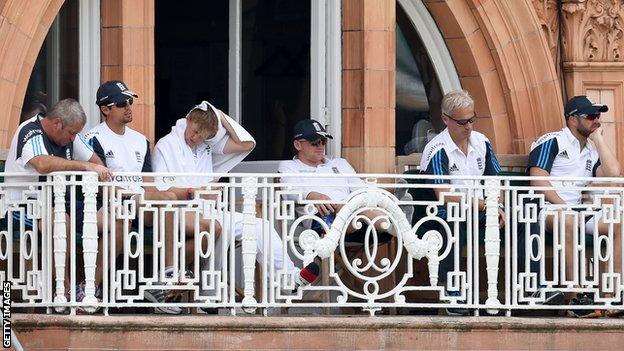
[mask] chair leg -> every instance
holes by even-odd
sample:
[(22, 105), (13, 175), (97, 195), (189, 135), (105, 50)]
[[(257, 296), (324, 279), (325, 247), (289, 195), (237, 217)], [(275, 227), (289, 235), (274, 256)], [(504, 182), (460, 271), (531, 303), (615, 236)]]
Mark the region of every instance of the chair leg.
[[(328, 260), (322, 260), (321, 267), (321, 281), (323, 286), (325, 287), (329, 286), (329, 265)], [(323, 293), (323, 298), (322, 298), (324, 303), (329, 303), (330, 301), (330, 291), (326, 290)], [(324, 307), (323, 312), (326, 316), (330, 314), (330, 308), (328, 307)]]

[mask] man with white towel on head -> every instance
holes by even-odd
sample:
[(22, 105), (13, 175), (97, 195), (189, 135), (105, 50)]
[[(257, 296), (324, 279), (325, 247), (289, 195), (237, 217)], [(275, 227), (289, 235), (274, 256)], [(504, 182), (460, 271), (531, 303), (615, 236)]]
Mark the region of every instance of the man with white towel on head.
[[(186, 117), (178, 120), (170, 133), (157, 142), (154, 150), (152, 164), (155, 172), (192, 173), (196, 175), (185, 177), (160, 177), (159, 189), (176, 193), (179, 200), (189, 200), (195, 197), (195, 191), (215, 181), (212, 176), (197, 176), (196, 173), (226, 173), (243, 160), (255, 148), (255, 140), (244, 128), (224, 113), (204, 100), (189, 112)], [(257, 248), (257, 262), (263, 262), (265, 255), (263, 237), (263, 227), (268, 228), (273, 252), (275, 271), (282, 270), (294, 272), (296, 286), (306, 286), (318, 278), (319, 266), (314, 262), (302, 269), (296, 268), (288, 255), (283, 253), (283, 245), (279, 234), (264, 220), (256, 218), (255, 229)], [(215, 269), (221, 268), (221, 253), (223, 243), (229, 243), (229, 238), (221, 232), (226, 223), (233, 223), (232, 232), (236, 240), (241, 240), (243, 232), (243, 214), (238, 212), (230, 212), (226, 210), (221, 213), (214, 231), (218, 237), (215, 242)]]

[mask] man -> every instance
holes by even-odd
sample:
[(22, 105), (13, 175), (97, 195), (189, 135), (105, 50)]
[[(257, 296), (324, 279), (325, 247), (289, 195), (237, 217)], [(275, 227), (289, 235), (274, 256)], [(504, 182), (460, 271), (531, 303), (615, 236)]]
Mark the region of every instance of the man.
[[(441, 109), (442, 113), (442, 120), (447, 127), (425, 146), (421, 160), (420, 168), (423, 173), (436, 176), (451, 175), (471, 176), (498, 175), (500, 168), (499, 164), (490, 142), (486, 136), (472, 129), (477, 120), (474, 109), (474, 101), (466, 90), (449, 92), (443, 97)], [(459, 262), (455, 262), (452, 250), (447, 257), (440, 262), (439, 274), (441, 283), (446, 283), (448, 273), (455, 269), (459, 270)], [(479, 229), (481, 243), (484, 239), (484, 232), (486, 203), (482, 193), (478, 193)], [(435, 197), (446, 204), (451, 203), (458, 203), (462, 202), (462, 196), (457, 195), (441, 197), (443, 192), (448, 192), (449, 188), (434, 188)], [(432, 178), (429, 183), (438, 184), (463, 185), (469, 186), (473, 181), (466, 179), (459, 179), (445, 180), (437, 178)], [(460, 244), (465, 243), (466, 239), (466, 222), (462, 222), (458, 239)], [(449, 308), (446, 312), (450, 315), (466, 315), (470, 311), (466, 309)], [(447, 221), (447, 206), (443, 205), (438, 208), (438, 216)], [(499, 222), (502, 227), (504, 215), (500, 204), (499, 209)], [(461, 296), (460, 291), (449, 291), (449, 296)], [(459, 188), (454, 192), (464, 192), (467, 196), (468, 190)]]
[[(352, 192), (365, 187), (364, 181), (357, 177), (331, 177), (315, 178), (305, 177), (305, 174), (325, 174), (329, 175), (340, 174), (356, 174), (355, 170), (345, 159), (337, 157), (333, 158), (326, 156), (325, 150), (328, 140), (333, 138), (318, 121), (311, 119), (305, 119), (298, 122), (293, 128), (293, 147), (296, 153), (292, 160), (281, 161), (278, 167), (278, 172), (285, 174), (301, 174), (301, 177), (283, 176), (280, 181), (285, 184), (296, 184), (295, 188), (301, 191), (304, 200), (321, 201), (331, 201), (331, 203), (318, 203), (314, 205), (318, 214), (327, 224), (331, 226), (336, 213), (343, 207), (339, 202), (345, 201)], [(351, 225), (347, 228), (345, 240), (349, 242), (363, 243), (365, 238), (366, 225), (359, 229)], [(382, 219), (374, 222), (381, 243), (391, 240), (390, 230), (393, 234), (396, 229), (392, 226), (388, 229), (384, 228), (387, 220)], [(385, 217), (380, 211), (368, 210), (361, 213), (371, 220)], [(320, 224), (316, 221), (307, 224), (317, 231), (322, 231)], [(298, 213), (302, 215), (303, 208), (297, 208)], [(297, 200), (296, 196), (290, 195), (291, 200)]]
[[(256, 145), (252, 136), (231, 118), (204, 100), (189, 112), (185, 118), (178, 120), (170, 133), (158, 141), (155, 150), (153, 163), (155, 172), (188, 173), (227, 173), (250, 153)], [(310, 284), (316, 279), (319, 273), (319, 267), (313, 262), (302, 270), (295, 268), (288, 255), (284, 255), (282, 241), (274, 228), (260, 218), (256, 218), (257, 261), (262, 264), (264, 257), (264, 227), (269, 228), (269, 238), (273, 252), (275, 271), (289, 271), (293, 273), (297, 287)], [(209, 176), (204, 177), (195, 175), (187, 177), (177, 177), (175, 186), (170, 186), (163, 180), (159, 188), (174, 192), (180, 200), (194, 199), (196, 191), (216, 180)], [(241, 240), (244, 216), (240, 213), (234, 211), (234, 238)], [(222, 244), (230, 242), (225, 238), (220, 237), (214, 251), (216, 256), (220, 255)], [(211, 223), (202, 219), (200, 223), (200, 230), (207, 231)], [(219, 221), (229, 223), (230, 212), (226, 212)], [(221, 231), (221, 226), (218, 222), (215, 231), (218, 235)], [(193, 246), (187, 246), (187, 254), (193, 253)], [(219, 256), (215, 260), (218, 268), (222, 262)], [(194, 227), (186, 230), (194, 231)]]
[[(104, 121), (91, 129), (87, 135), (88, 142), (105, 165), (113, 172), (152, 172), (149, 140), (145, 136), (127, 126), (133, 119), (133, 112), (132, 107), (134, 100), (138, 95), (128, 89), (123, 81), (116, 80), (103, 83), (98, 89), (96, 95), (96, 101)], [(135, 178), (124, 176), (115, 176), (112, 180), (127, 183), (120, 187), (139, 194), (132, 197), (138, 209), (143, 200), (154, 201), (177, 200), (175, 193), (159, 191), (156, 187), (127, 185)], [(159, 275), (159, 282), (175, 275), (173, 264), (173, 214), (169, 212), (165, 215), (164, 236), (161, 240), (165, 242), (164, 253), (164, 278)], [(163, 302), (172, 297), (172, 291), (159, 289), (145, 290), (145, 297), (152, 302)], [(182, 310), (178, 306), (156, 307), (157, 312), (179, 314)], [(144, 212), (145, 225), (151, 227), (153, 223), (153, 211)], [(118, 245), (117, 250), (121, 251), (123, 247)], [(142, 177), (139, 182), (143, 181)]]
[[(565, 113), (566, 127), (559, 131), (546, 134), (533, 143), (529, 157), (529, 172), (530, 176), (599, 177), (616, 177), (620, 175), (620, 165), (603, 136), (603, 132), (599, 120), (602, 112), (608, 112), (608, 106), (594, 103), (586, 96), (575, 96), (566, 103), (564, 113)], [(581, 192), (559, 181), (541, 180), (531, 180), (532, 186), (549, 187), (555, 189), (542, 191), (547, 205), (540, 213), (540, 218), (545, 219), (546, 230), (552, 231), (558, 215), (549, 211), (548, 207), (563, 210), (581, 204)], [(573, 231), (579, 225), (572, 216), (559, 212), (565, 219), (565, 271), (569, 274), (574, 274), (573, 243)], [(600, 212), (592, 216), (588, 216), (585, 225), (585, 232), (592, 235), (597, 224), (599, 234), (608, 234), (609, 224), (600, 221), (602, 213)], [(614, 266), (617, 271), (621, 271), (621, 237), (614, 241)], [(568, 310), (569, 315), (577, 317), (598, 317), (601, 311), (585, 310)], [(572, 305), (593, 304), (593, 300), (589, 295), (582, 294), (570, 301)], [(621, 223), (614, 223), (614, 233), (620, 233)], [(589, 181), (577, 182), (575, 186), (582, 187), (587, 185)]]
[[(6, 172), (24, 172), (38, 176), (57, 171), (87, 171), (96, 172), (101, 181), (109, 180), (112, 174), (95, 154), (82, 137), (78, 134), (83, 128), (86, 122), (86, 115), (78, 102), (72, 99), (64, 99), (55, 104), (45, 116), (38, 114), (20, 124), (12, 140), (5, 167)], [(20, 182), (32, 182), (37, 177), (6, 177), (5, 183)], [(21, 200), (23, 189), (12, 188), (8, 195), (13, 202)], [(83, 221), (83, 205), (76, 203), (76, 222), (79, 226)], [(75, 287), (76, 293), (76, 301), (81, 302), (84, 297), (84, 283)], [(100, 208), (97, 213), (97, 220), (98, 230), (102, 231), (103, 213)], [(67, 225), (67, 241), (69, 246), (71, 225)], [(21, 220), (18, 213), (13, 212), (14, 220)], [(70, 224), (68, 214), (65, 222)], [(67, 202), (67, 213), (71, 204)], [(68, 263), (69, 253), (65, 256)], [(98, 279), (96, 271), (96, 283)]]

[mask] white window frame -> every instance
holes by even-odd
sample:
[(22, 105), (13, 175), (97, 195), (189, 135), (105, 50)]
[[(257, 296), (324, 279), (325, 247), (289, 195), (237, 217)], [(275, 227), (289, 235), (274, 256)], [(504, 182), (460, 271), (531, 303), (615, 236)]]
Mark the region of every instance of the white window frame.
[(100, 15), (100, 0), (80, 0), (79, 3), (79, 65), (78, 69), (79, 85), (79, 101), (83, 107), (87, 116), (87, 123), (83, 131), (87, 131), (96, 125), (100, 123), (100, 112), (98, 107), (95, 103), (96, 99), (96, 91), (100, 84), (101, 76), (100, 57), (101, 53), (100, 46), (100, 28), (101, 24)]
[[(341, 129), (342, 125), (341, 102), (341, 38), (341, 0), (311, 0), (310, 75), (310, 107), (311, 117), (317, 119), (327, 127), (330, 134), (334, 137), (327, 151), (330, 156), (341, 156)], [(241, 6), (241, 0), (229, 0), (229, 63), (228, 80), (229, 99), (228, 114), (240, 124), (244, 119), (241, 115), (241, 87), (242, 83), (241, 66), (241, 29), (242, 25)], [(234, 172), (259, 172), (259, 170), (270, 172), (277, 170), (278, 161), (270, 161), (246, 161), (235, 167)]]

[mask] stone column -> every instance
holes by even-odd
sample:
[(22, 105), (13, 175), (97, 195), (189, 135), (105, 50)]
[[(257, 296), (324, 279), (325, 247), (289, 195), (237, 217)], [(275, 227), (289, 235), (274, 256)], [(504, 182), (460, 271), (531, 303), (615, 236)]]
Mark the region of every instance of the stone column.
[(101, 34), (101, 78), (102, 82), (109, 80), (123, 80), (131, 90), (139, 95), (133, 106), (133, 120), (131, 127), (147, 136), (150, 141), (154, 143), (155, 107), (155, 74), (154, 23), (155, 9), (154, 0), (106, 0), (101, 2), (102, 29)]
[(396, 23), (395, 8), (395, 0), (343, 0), (342, 23), (343, 38), (342, 57), (343, 66), (342, 81), (342, 149), (344, 157), (351, 163), (358, 172), (394, 172), (395, 140), (395, 30)]
[(603, 114), (601, 120), (607, 139), (613, 148), (620, 163), (624, 162), (624, 91), (623, 87), (624, 75), (624, 53), (620, 52), (624, 44), (624, 5), (621, 1), (601, 0), (563, 0), (564, 66), (565, 85), (568, 98), (577, 95), (587, 95), (595, 101), (609, 105), (609, 111)]

